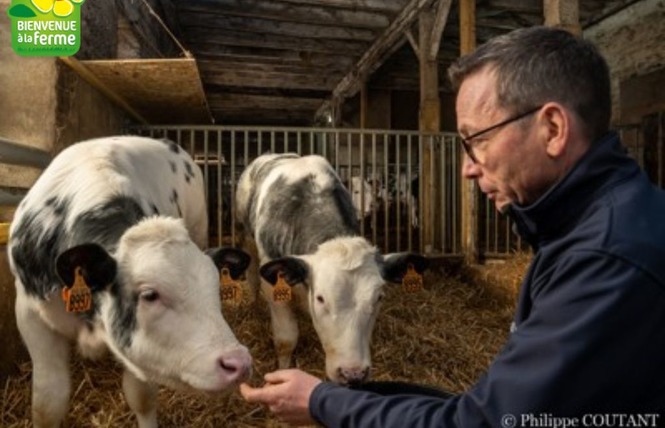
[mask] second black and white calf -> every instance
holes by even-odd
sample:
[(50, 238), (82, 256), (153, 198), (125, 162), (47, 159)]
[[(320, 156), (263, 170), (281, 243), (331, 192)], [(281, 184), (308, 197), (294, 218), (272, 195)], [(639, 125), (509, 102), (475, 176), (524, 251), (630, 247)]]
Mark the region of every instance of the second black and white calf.
[(329, 163), (322, 157), (314, 155), (301, 157), (294, 154), (269, 154), (258, 157), (245, 170), (239, 180), (236, 196), (236, 214), (245, 231), (246, 237), (254, 241), (261, 265), (260, 269), (262, 289), (270, 307), (273, 337), (280, 368), (289, 367), (299, 333), (295, 315), (291, 303), (273, 300), (273, 286), (281, 275), (292, 288), (296, 301), (309, 313), (326, 355), (326, 374), (331, 380), (342, 383), (358, 383), (368, 378), (371, 364), (370, 351), (371, 335), (386, 281), (400, 282), (410, 263), (422, 273), (427, 263), (423, 257), (415, 254), (395, 254), (384, 257), (365, 239), (359, 235), (358, 221), (352, 198)]

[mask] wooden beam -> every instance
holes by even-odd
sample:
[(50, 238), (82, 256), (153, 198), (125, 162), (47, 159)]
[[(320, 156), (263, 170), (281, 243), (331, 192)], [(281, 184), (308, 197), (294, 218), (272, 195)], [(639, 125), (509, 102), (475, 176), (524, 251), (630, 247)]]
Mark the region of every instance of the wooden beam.
[(217, 107), (226, 111), (241, 111), (245, 109), (277, 109), (275, 110), (284, 109), (305, 110), (314, 111), (320, 104), (322, 98), (313, 98), (291, 97), (267, 95), (243, 94), (217, 93), (209, 93), (208, 98), (209, 102)]
[(374, 11), (341, 9), (337, 8), (287, 3), (275, 1), (240, 0), (198, 0), (194, 2), (183, 3), (178, 9), (179, 14), (193, 14), (198, 16), (202, 14), (216, 16), (229, 16), (264, 19), (287, 22), (294, 22), (321, 25), (362, 28), (381, 30), (389, 25), (389, 14)]
[(475, 10), (475, 0), (459, 0), (459, 13), (460, 49), (460, 54), (463, 55), (470, 53), (476, 49), (476, 33)]
[(368, 92), (367, 83), (368, 82), (364, 81), (360, 89), (360, 129), (367, 129), (368, 103)]
[(452, 2), (452, 0), (440, 0), (437, 7), (435, 20), (431, 32), (430, 38), (431, 42), (430, 49), (428, 53), (429, 59), (432, 60), (436, 59), (439, 52), (441, 39), (448, 17)]
[(503, 10), (509, 10), (517, 13), (542, 14), (543, 6), (543, 0), (489, 0), (486, 5), (491, 8)]
[(193, 27), (188, 29), (187, 36), (187, 42), (195, 52), (197, 45), (220, 46), (254, 48), (293, 50), (303, 52), (311, 52), (325, 54), (342, 54), (360, 57), (369, 46), (369, 42), (350, 40), (320, 39), (260, 33), (251, 33), (220, 28), (212, 30)]
[[(479, 263), (478, 243), (478, 211), (479, 197), (476, 183), (472, 180), (463, 180), (461, 188), (461, 218), (462, 222), (461, 239), (462, 250), (467, 263), (471, 264), (475, 264)], [(460, 51), (460, 55), (465, 55), (474, 51), (476, 47), (475, 0), (459, 0), (459, 13)], [(464, 155), (461, 162), (464, 162)]]
[[(332, 99), (341, 99), (350, 97), (356, 94), (361, 84), (360, 76), (369, 76), (398, 48), (405, 42), (404, 31), (411, 26), (423, 8), (429, 4), (432, 0), (410, 0), (409, 2), (385, 31), (377, 38), (369, 49), (363, 55), (351, 71), (341, 79), (333, 91)], [(319, 113), (329, 106), (325, 105), (319, 109)]]
[(353, 59), (347, 56), (339, 55), (326, 55), (296, 52), (292, 51), (275, 51), (276, 55), (269, 57), (263, 57), (240, 55), (231, 50), (216, 51), (213, 47), (206, 46), (197, 50), (197, 64), (202, 68), (211, 69), (219, 67), (223, 69), (235, 67), (255, 67), (263, 69), (286, 67), (295, 69), (316, 71), (322, 68), (329, 70), (346, 72), (353, 63)]
[(410, 29), (409, 29), (405, 31), (405, 35), (408, 41), (416, 56), (417, 57), (419, 58), (421, 54), (420, 49), (418, 45), (418, 43), (415, 39)]
[(372, 30), (364, 28), (360, 28), (297, 23), (293, 22), (281, 22), (270, 19), (263, 19), (226, 16), (213, 16), (206, 14), (197, 14), (190, 13), (181, 15), (180, 20), (181, 25), (185, 31), (190, 27), (204, 28), (212, 30), (219, 28), (264, 34), (289, 36), (299, 38), (312, 38), (331, 39), (373, 41), (376, 37), (377, 30)]
[(335, 76), (322, 75), (314, 76), (307, 74), (281, 73), (271, 73), (255, 72), (239, 70), (231, 70), (219, 73), (214, 72), (208, 73), (204, 73), (204, 80), (207, 84), (227, 86), (237, 86), (256, 87), (277, 88), (286, 87), (300, 89), (332, 90), (337, 80)]
[(545, 25), (564, 29), (576, 35), (581, 35), (582, 31), (579, 19), (579, 0), (543, 0)]
[(311, 124), (312, 120), (312, 112), (308, 110), (304, 111), (290, 110), (257, 109), (249, 110), (245, 110), (235, 112), (227, 112), (223, 110), (214, 110), (213, 113), (217, 124), (236, 125), (242, 125), (246, 124), (267, 126), (265, 125), (294, 126), (306, 126)]
[[(437, 133), (440, 129), (440, 101), (438, 89), (438, 64), (435, 57), (430, 57), (435, 17), (430, 11), (422, 10), (419, 16), (419, 44), (422, 54), (419, 58), (420, 88), (419, 131), (426, 133)], [(441, 204), (435, 196), (435, 191), (440, 185), (437, 179), (438, 175), (436, 159), (438, 159), (437, 150), (432, 139), (424, 143), (423, 150), (420, 205), (422, 210), (421, 220), (422, 224), (422, 246), (425, 254), (430, 254), (434, 248), (438, 247), (436, 240), (441, 235), (437, 232), (434, 219), (437, 211)]]
[[(366, 10), (381, 11), (395, 13), (399, 12), (404, 7), (405, 0), (278, 0), (283, 2), (299, 4), (319, 5), (329, 7), (344, 8), (354, 10)], [(183, 0), (187, 2), (192, 0)]]

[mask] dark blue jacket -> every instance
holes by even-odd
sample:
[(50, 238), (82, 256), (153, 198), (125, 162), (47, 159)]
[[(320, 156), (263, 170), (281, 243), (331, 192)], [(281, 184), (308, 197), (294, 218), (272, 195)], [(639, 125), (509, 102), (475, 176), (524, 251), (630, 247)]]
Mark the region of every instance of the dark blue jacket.
[(512, 206), (510, 214), (520, 235), (533, 246), (534, 257), (522, 284), (513, 329), (507, 342), (482, 378), (467, 392), (449, 399), (412, 395), (385, 396), (323, 383), (316, 388), (310, 400), (310, 412), (317, 421), (328, 427), (466, 427), (554, 426), (555, 418), (574, 418), (580, 426), (642, 426), (601, 419), (606, 414), (659, 414), (654, 418), (658, 425), (665, 425), (665, 192), (653, 186), (633, 159), (627, 156), (616, 135), (610, 134), (595, 144), (571, 171), (535, 203), (527, 207)]

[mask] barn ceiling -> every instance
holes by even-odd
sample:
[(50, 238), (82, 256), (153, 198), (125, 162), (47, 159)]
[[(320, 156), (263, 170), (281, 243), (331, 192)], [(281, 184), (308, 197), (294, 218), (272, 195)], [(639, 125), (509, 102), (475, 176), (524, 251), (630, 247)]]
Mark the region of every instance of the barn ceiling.
[[(318, 110), (335, 95), (343, 99), (355, 96), (359, 89), (360, 76), (367, 76), (368, 87), (419, 91), (419, 72), (417, 58), (408, 39), (418, 40), (417, 16), (420, 11), (435, 13), (441, 0), (170, 0), (171, 22), (180, 41), (197, 60), (203, 85), (212, 115), (219, 124), (292, 125), (311, 125)], [(521, 27), (543, 23), (543, 0), (476, 0), (476, 35), (478, 45), (493, 36)], [(445, 91), (445, 71), (449, 62), (458, 56), (459, 44), (458, 3), (454, 0), (450, 8), (440, 43), (438, 58), (439, 62), (440, 83)], [(580, 0), (580, 21), (583, 28), (633, 2), (629, 0)]]

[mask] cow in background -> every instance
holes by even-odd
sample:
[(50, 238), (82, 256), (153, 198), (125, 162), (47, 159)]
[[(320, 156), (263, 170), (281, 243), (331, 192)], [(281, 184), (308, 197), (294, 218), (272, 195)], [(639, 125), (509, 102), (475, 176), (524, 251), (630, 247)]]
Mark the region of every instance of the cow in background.
[[(261, 288), (270, 308), (273, 339), (280, 368), (290, 367), (299, 332), (293, 304), (308, 312), (326, 355), (326, 375), (333, 381), (345, 384), (361, 382), (369, 378), (371, 362), (369, 344), (386, 281), (400, 282), (410, 264), (421, 272), (427, 267), (427, 260), (418, 254), (402, 253), (382, 256), (373, 245), (359, 235), (359, 224), (352, 197), (328, 162), (321, 156), (299, 156), (295, 154), (272, 154), (258, 157), (241, 174), (236, 195), (236, 216), (244, 231), (245, 237), (258, 252)], [(293, 302), (277, 299), (277, 286), (290, 288), (294, 296)]]
[(247, 349), (238, 342), (222, 315), (219, 294), (219, 268), (228, 267), (232, 277), (238, 277), (248, 265), (250, 256), (236, 249), (213, 249), (205, 253), (200, 249), (207, 246), (207, 220), (202, 174), (189, 155), (174, 143), (128, 136), (97, 139), (72, 145), (55, 157), (20, 203), (11, 226), (8, 253), (11, 270), (15, 277), (17, 324), (32, 359), (32, 414), (35, 427), (57, 427), (66, 415), (71, 388), (70, 371), (70, 342), (77, 342), (80, 352), (86, 357), (98, 357), (108, 348), (124, 366), (123, 387), (128, 404), (137, 416), (140, 428), (157, 426), (156, 405), (157, 384), (212, 392), (226, 390), (249, 377), (252, 361)]
[(392, 177), (389, 190), (391, 200), (399, 204), (402, 211), (406, 213), (413, 228), (417, 228), (419, 225), (418, 212), (418, 201), (417, 197), (419, 194), (419, 179), (418, 175), (409, 176), (406, 174), (400, 174), (396, 177)]
[(352, 176), (347, 186), (351, 194), (353, 206), (356, 208), (356, 216), (359, 221), (366, 217), (371, 215), (372, 211), (376, 209), (376, 202), (374, 193), (373, 193), (371, 184), (361, 176)]

